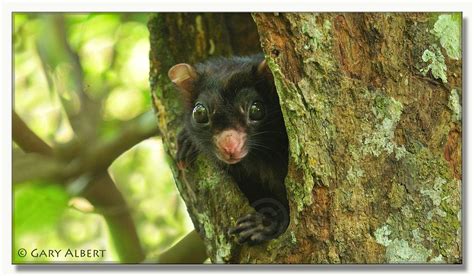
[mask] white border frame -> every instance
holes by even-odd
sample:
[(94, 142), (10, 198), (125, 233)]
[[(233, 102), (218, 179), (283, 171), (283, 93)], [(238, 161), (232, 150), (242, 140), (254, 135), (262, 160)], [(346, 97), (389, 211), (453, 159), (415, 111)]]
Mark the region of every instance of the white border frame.
[[(468, 143), (473, 120), (472, 115), (467, 113), (467, 106), (472, 106), (473, 97), (469, 95), (468, 80), (472, 80), (472, 74), (468, 71), (474, 63), (468, 45), (474, 50), (472, 27), (473, 13), (473, 0), (436, 1), (422, 0), (331, 0), (323, 1), (295, 0), (275, 1), (261, 0), (206, 0), (202, 1), (182, 0), (163, 1), (157, 0), (86, 0), (82, 1), (66, 0), (1, 0), (0, 25), (2, 30), (0, 47), (2, 62), (0, 68), (2, 99), (0, 103), (0, 127), (1, 133), (0, 154), (2, 162), (0, 168), (1, 181), (0, 186), (1, 221), (0, 226), (0, 275), (27, 274), (61, 274), (68, 273), (75, 274), (88, 273), (113, 275), (119, 273), (147, 272), (152, 274), (181, 270), (188, 272), (210, 273), (209, 271), (223, 272), (231, 270), (237, 272), (268, 274), (276, 271), (287, 272), (294, 270), (305, 273), (356, 274), (402, 274), (412, 273), (428, 275), (443, 273), (456, 274), (474, 274), (472, 266), (474, 259), (468, 250), (473, 248), (473, 240), (468, 238), (468, 229), (473, 229), (472, 224), (474, 211), (470, 211), (468, 199), (473, 199), (474, 188), (470, 187), (469, 173), (474, 169), (468, 159), (473, 153)], [(329, 12), (343, 11), (350, 12), (361, 11), (365, 12), (412, 11), (463, 11), (463, 17), (463, 154), (463, 260), (464, 264), (461, 268), (457, 266), (394, 266), (388, 265), (366, 266), (245, 266), (136, 266), (119, 265), (115, 266), (103, 265), (89, 266), (65, 265), (24, 267), (20, 268), (11, 264), (12, 257), (11, 238), (12, 211), (11, 166), (11, 137), (12, 83), (12, 12), (145, 12), (160, 11), (165, 12), (188, 11), (222, 12), (237, 11), (260, 11), (279, 12), (286, 11), (297, 12), (306, 11)]]

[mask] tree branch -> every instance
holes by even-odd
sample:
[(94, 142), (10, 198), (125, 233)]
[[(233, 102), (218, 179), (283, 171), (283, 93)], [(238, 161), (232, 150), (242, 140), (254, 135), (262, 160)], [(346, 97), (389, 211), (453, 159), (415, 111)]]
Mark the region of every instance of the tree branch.
[[(51, 74), (48, 70), (49, 68), (50, 60), (48, 60), (47, 47), (44, 43), (36, 42), (36, 48), (42, 69), (46, 79), (51, 98), (53, 98), (52, 95), (57, 94), (59, 99), (71, 125), (72, 128), (75, 129), (75, 127), (72, 123), (74, 119), (74, 112), (72, 107), (71, 109), (71, 104), (66, 100), (63, 94), (67, 92), (64, 91), (66, 90), (63, 84), (60, 84), (58, 80), (54, 81)], [(63, 117), (60, 115), (57, 124), (59, 126)]]
[(48, 174), (40, 174), (46, 176), (45, 180), (49, 180), (53, 179), (64, 182), (68, 180), (76, 178), (85, 173), (89, 173), (93, 175), (107, 170), (111, 163), (123, 153), (140, 142), (146, 139), (160, 134), (158, 127), (156, 125), (154, 116), (152, 111), (149, 111), (132, 120), (125, 122), (121, 128), (123, 129), (113, 140), (106, 142), (98, 142), (92, 145), (86, 143), (86, 148), (82, 149), (78, 149), (76, 144), (69, 145), (61, 149), (61, 152), (55, 152), (60, 155), (55, 155), (52, 148), (48, 145), (29, 129), (16, 113), (13, 114), (14, 120), (13, 124), (14, 140), (25, 152), (34, 152), (52, 156), (59, 158), (67, 156), (64, 152), (68, 152), (70, 148), (79, 154), (68, 158), (68, 163), (62, 171), (50, 170)]
[(70, 122), (72, 127), (75, 131), (77, 136), (83, 139), (89, 139), (92, 137), (96, 136), (96, 132), (99, 121), (102, 103), (91, 98), (90, 98), (86, 92), (86, 88), (83, 68), (79, 54), (70, 45), (67, 35), (68, 35), (64, 15), (52, 15), (54, 29), (61, 47), (65, 52), (71, 65), (73, 78), (76, 92), (80, 103), (77, 115), (69, 116)]
[(66, 25), (63, 15), (54, 15), (54, 20), (55, 30), (59, 39), (69, 58), (70, 59), (73, 71), (73, 75), (78, 94), (79, 94), (82, 103), (90, 99), (88, 97), (85, 93), (83, 70), (79, 55), (74, 51), (69, 43), (67, 36)]
[(158, 258), (158, 262), (164, 264), (195, 264), (202, 263), (208, 258), (205, 245), (203, 241), (197, 232), (194, 230), (189, 233), (183, 238), (170, 248), (166, 251), (161, 254)]
[(36, 180), (45, 180), (59, 183), (58, 178), (64, 170), (64, 163), (51, 156), (32, 152), (26, 153), (18, 149), (13, 149), (12, 172), (12, 183), (15, 184)]
[(45, 155), (52, 156), (53, 152), (52, 148), (33, 132), (26, 124), (18, 115), (14, 110), (12, 116), (12, 124), (13, 140), (23, 151), (28, 152), (32, 152), (39, 153)]
[(105, 143), (101, 142), (88, 148), (86, 153), (82, 160), (83, 168), (82, 166), (82, 171), (100, 171), (108, 168), (115, 159), (126, 151), (140, 142), (146, 139), (160, 134), (159, 130), (157, 126), (153, 112), (149, 111), (125, 123), (122, 128), (123, 129), (118, 136), (111, 141)]
[(145, 256), (141, 247), (134, 223), (124, 198), (107, 172), (104, 172), (93, 179), (89, 184), (82, 195), (89, 200), (98, 210), (104, 217), (108, 225), (112, 240), (121, 262), (130, 263), (137, 263), (142, 262)]

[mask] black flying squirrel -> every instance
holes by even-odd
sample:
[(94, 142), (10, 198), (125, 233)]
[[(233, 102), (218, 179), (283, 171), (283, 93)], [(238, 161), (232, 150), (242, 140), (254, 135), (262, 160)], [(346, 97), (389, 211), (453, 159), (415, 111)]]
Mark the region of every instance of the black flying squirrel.
[(217, 165), (222, 168), (233, 178), (256, 211), (240, 218), (235, 226), (229, 229), (229, 233), (237, 236), (240, 243), (255, 244), (275, 238), (285, 231), (289, 222), (289, 210), (284, 181), (287, 173), (288, 159), (288, 138), (272, 75), (262, 54), (245, 57), (217, 58), (193, 66), (183, 63), (173, 66), (167, 74), (179, 90), (185, 103), (184, 128), (178, 135), (178, 144), (177, 161), (181, 164), (191, 163), (199, 152), (216, 161)]

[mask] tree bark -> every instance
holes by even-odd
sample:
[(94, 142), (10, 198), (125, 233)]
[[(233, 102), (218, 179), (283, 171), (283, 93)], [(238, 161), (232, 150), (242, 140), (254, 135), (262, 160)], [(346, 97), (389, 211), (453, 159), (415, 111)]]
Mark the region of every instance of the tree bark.
[[(258, 246), (239, 245), (225, 233), (239, 216), (249, 210), (247, 202), (233, 183), (200, 157), (195, 166), (184, 171), (173, 168), (178, 187), (197, 230), (203, 239), (212, 262), (267, 263), (424, 263), (429, 262), (462, 263), (461, 201), (462, 95), (461, 46), (461, 15), (454, 13), (331, 13), (315, 14), (301, 13), (281, 14), (253, 13), (262, 47), (274, 76), (290, 141), (290, 157), (289, 172), (286, 180), (291, 220), (287, 231), (277, 239)], [(191, 63), (207, 57), (197, 54), (199, 44), (190, 46), (189, 53), (179, 51), (174, 61), (164, 54), (175, 46), (162, 35), (177, 36), (190, 35), (179, 28), (165, 27), (163, 18), (168, 18), (167, 24), (179, 25), (179, 15), (157, 15), (150, 20), (151, 42), (151, 87), (159, 124), (169, 153), (174, 156), (176, 134), (180, 127), (177, 96), (164, 76), (175, 61)], [(222, 39), (214, 42), (224, 54), (231, 43), (224, 34)], [(205, 42), (216, 32), (221, 32), (222, 25), (218, 24), (202, 36)], [(220, 18), (218, 14), (206, 14), (205, 23), (210, 18)], [(186, 39), (197, 43), (196, 34)]]

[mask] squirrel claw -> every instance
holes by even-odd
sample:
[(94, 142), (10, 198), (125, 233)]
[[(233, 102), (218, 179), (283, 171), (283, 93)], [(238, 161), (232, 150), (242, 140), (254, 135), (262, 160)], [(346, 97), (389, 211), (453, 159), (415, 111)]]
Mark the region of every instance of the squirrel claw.
[(229, 229), (228, 234), (237, 236), (238, 242), (242, 244), (247, 242), (250, 244), (256, 244), (264, 242), (269, 240), (275, 237), (276, 235), (278, 223), (275, 221), (258, 212), (249, 214), (237, 220), (237, 225)]

